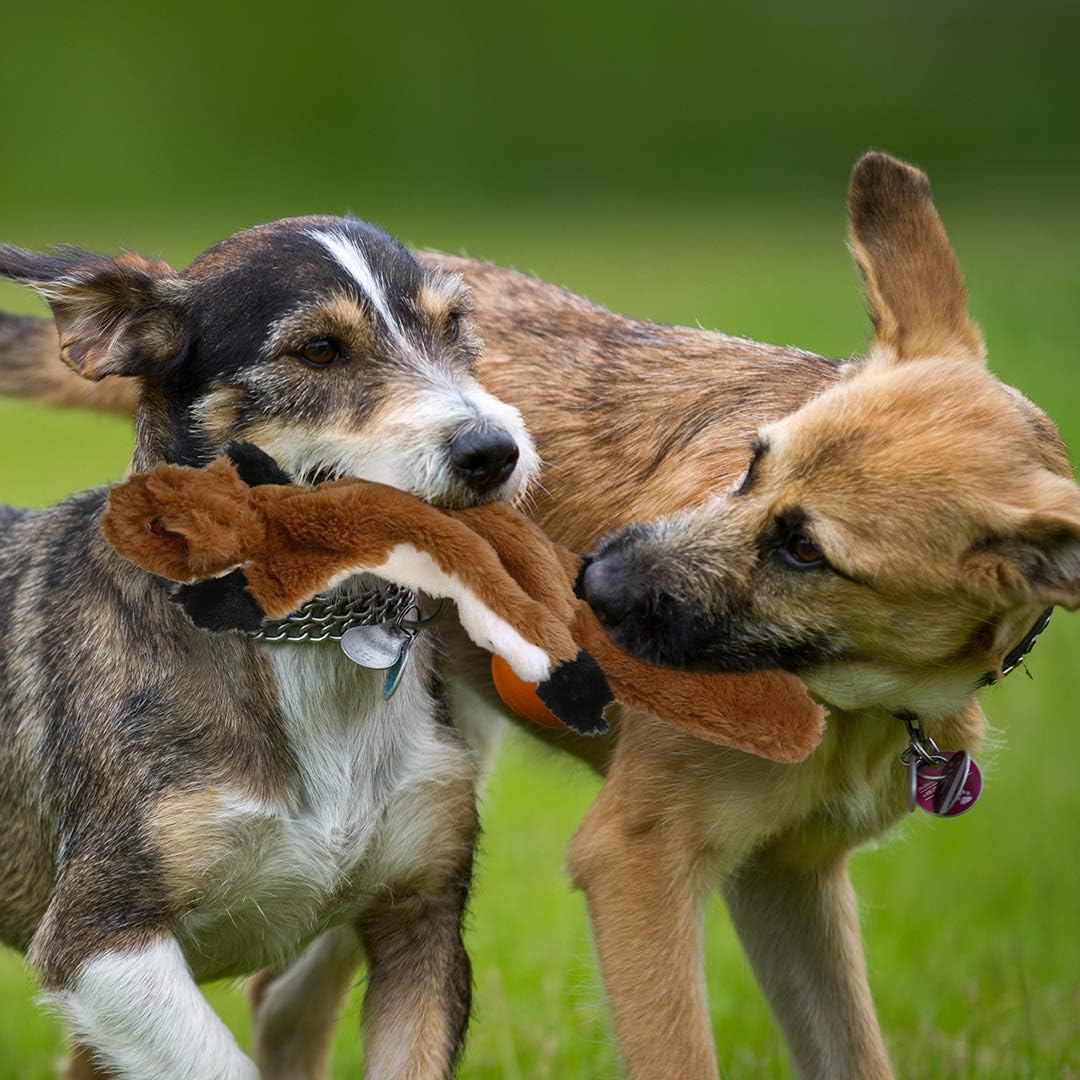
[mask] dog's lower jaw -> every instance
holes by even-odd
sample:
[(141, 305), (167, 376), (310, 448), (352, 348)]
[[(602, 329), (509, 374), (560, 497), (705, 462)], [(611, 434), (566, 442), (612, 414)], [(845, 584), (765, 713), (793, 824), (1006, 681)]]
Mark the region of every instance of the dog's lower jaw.
[(892, 714), (909, 713), (925, 720), (933, 720), (953, 715), (964, 708), (974, 697), (984, 673), (978, 664), (930, 669), (913, 669), (876, 662), (840, 660), (797, 668), (794, 672), (803, 681), (814, 698), (827, 706), (850, 712), (880, 710)]

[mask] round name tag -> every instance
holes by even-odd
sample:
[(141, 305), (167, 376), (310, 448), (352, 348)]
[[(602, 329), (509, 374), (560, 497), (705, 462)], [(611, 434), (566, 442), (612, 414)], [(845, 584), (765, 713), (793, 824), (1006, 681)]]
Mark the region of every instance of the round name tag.
[(945, 761), (932, 765), (923, 764), (918, 766), (915, 787), (915, 801), (924, 811), (939, 816), (957, 816), (971, 809), (979, 798), (982, 788), (982, 779), (980, 770), (968, 751), (941, 751), (940, 755)]
[(380, 623), (382, 624), (352, 627), (341, 637), (340, 646), (343, 652), (355, 663), (363, 667), (376, 670), (386, 670), (392, 668), (398, 662), (410, 636), (393, 623)]

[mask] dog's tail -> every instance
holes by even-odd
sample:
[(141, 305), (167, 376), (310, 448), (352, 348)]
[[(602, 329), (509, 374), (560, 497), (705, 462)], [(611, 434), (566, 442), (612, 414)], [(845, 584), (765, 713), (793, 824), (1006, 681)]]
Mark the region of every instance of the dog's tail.
[(60, 360), (57, 333), (52, 319), (28, 317), (0, 313), (0, 394), (29, 398), (56, 405), (80, 407), (129, 415), (133, 413), (136, 400), (135, 379), (109, 378), (97, 383), (89, 382), (73, 372)]

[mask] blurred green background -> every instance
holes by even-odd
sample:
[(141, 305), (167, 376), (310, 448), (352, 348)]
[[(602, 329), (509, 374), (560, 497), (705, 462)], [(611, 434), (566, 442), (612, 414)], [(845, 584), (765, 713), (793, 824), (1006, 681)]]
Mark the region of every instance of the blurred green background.
[[(301, 6), (27, 4), (0, 12), (0, 239), (32, 246), (68, 241), (106, 250), (128, 247), (182, 264), (229, 231), (287, 213), (355, 211), (415, 244), (476, 254), (538, 273), (634, 315), (700, 324), (841, 356), (859, 349), (866, 330), (856, 279), (844, 249), (844, 184), (855, 155), (876, 145), (926, 167), (967, 275), (995, 369), (1049, 410), (1073, 446), (1080, 446), (1080, 209), (1077, 205), (1080, 11), (1074, 3), (772, 2), (750, 6), (614, 3), (341, 5), (314, 0)], [(985, 696), (996, 734), (983, 803), (960, 821), (915, 820), (881, 850), (856, 859), (872, 980), (898, 1071), (905, 1077), (1080, 1077), (1080, 929), (1078, 655), (1080, 621), (1059, 613), (1024, 674)], [(484, 803), (485, 836), (470, 932), (478, 994), (464, 1078), (598, 1078), (618, 1075), (580, 897), (569, 891), (560, 853), (596, 788), (580, 769), (512, 739), (499, 761)], [(0, 400), (0, 500), (37, 505), (120, 475), (131, 443), (127, 425), (118, 420)], [(718, 904), (709, 917), (709, 979), (720, 1060), (728, 1077), (789, 1076), (778, 1038)], [(0, 1077), (47, 1077), (61, 1051), (59, 1029), (34, 1006), (32, 985), (15, 955), (0, 957)], [(336, 1075), (356, 1075), (356, 1001), (341, 1024)], [(214, 987), (212, 997), (243, 1037), (244, 1007), (234, 987)], [(39, 312), (34, 298), (5, 285), (0, 308)]]

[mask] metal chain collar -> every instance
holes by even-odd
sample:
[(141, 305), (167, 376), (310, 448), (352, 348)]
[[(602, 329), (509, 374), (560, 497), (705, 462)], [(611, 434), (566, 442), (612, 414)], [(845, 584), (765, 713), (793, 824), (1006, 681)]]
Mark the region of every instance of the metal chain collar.
[(393, 621), (403, 617), (411, 607), (418, 608), (418, 599), (412, 591), (396, 585), (387, 584), (380, 587), (352, 595), (319, 594), (283, 619), (267, 622), (258, 630), (250, 632), (254, 639), (269, 642), (306, 642), (339, 641), (347, 631), (356, 627), (371, 626)]

